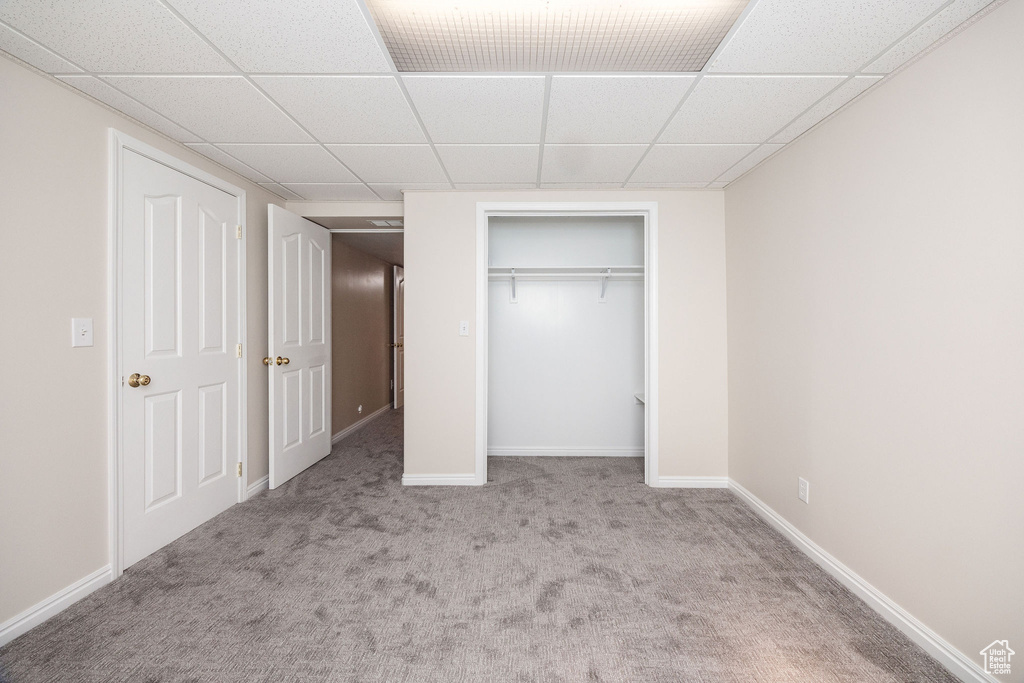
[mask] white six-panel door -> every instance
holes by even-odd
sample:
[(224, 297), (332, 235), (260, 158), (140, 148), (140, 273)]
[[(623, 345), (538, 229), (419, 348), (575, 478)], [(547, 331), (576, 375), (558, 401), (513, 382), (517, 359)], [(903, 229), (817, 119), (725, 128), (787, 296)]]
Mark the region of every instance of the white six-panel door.
[(275, 488), (329, 454), (331, 449), (331, 259), (330, 234), (328, 230), (279, 207), (269, 205), (269, 356), (267, 360), (270, 376), (270, 456), (269, 485)]
[(121, 405), (122, 499), (121, 506), (123, 567), (129, 566), (238, 502), (238, 483), (240, 399), (240, 364), (237, 351), (241, 333), (239, 302), (239, 199), (126, 148), (123, 155), (121, 210)]

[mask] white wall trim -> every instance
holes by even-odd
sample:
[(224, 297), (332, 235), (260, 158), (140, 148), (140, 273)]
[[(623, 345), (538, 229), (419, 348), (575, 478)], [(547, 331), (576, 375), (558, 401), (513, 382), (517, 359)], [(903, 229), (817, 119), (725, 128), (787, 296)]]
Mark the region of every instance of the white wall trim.
[(659, 476), (654, 486), (662, 488), (729, 488), (729, 478), (722, 476)]
[(110, 583), (113, 579), (112, 566), (106, 565), (61, 590), (10, 619), (0, 625), (0, 648), (98, 589)]
[(236, 198), (237, 216), (243, 231), (243, 238), (239, 246), (238, 283), (239, 328), (238, 339), (243, 346), (243, 357), (238, 359), (239, 387), (238, 462), (242, 463), (242, 474), (237, 485), (237, 499), (239, 503), (246, 499), (247, 463), (247, 376), (246, 359), (248, 352), (246, 321), (246, 244), (248, 237), (246, 217), (246, 192), (239, 187), (115, 129), (109, 128), (108, 188), (108, 213), (107, 312), (108, 351), (107, 355), (108, 455), (108, 545), (112, 578), (118, 578), (123, 572), (123, 518), (121, 506), (123, 478), (120, 435), (121, 425), (121, 318), (121, 284), (120, 280), (122, 223), (121, 210), (123, 153), (127, 149), (221, 190)]
[(817, 564), (865, 602), (871, 608), (922, 648), (962, 681), (966, 683), (997, 683), (997, 679), (987, 673), (976, 663), (849, 568), (818, 545), (770, 507), (733, 479), (729, 479), (729, 488), (755, 512)]
[(392, 410), (390, 402), (384, 406), (342, 430), (333, 435), (331, 441), (332, 445), (336, 444), (348, 436), (364, 427), (374, 419)]
[(658, 202), (626, 201), (621, 202), (478, 202), (476, 206), (477, 221), (476, 240), (476, 345), (475, 485), (483, 485), (487, 478), (487, 459), (488, 323), (488, 257), (489, 243), (488, 220), (490, 216), (642, 216), (644, 220), (645, 250), (645, 388), (645, 482), (651, 486), (658, 486), (659, 415), (658, 354)]
[(558, 457), (644, 457), (644, 448), (575, 448), (553, 447), (490, 447), (487, 452), (488, 457), (533, 457), (537, 456)]
[(477, 473), (470, 473), (468, 474), (438, 475), (413, 475), (405, 474), (402, 478), (402, 484), (405, 486), (470, 486), (477, 485)]
[(265, 490), (269, 490), (269, 475), (266, 475), (247, 486), (246, 490), (246, 500)]

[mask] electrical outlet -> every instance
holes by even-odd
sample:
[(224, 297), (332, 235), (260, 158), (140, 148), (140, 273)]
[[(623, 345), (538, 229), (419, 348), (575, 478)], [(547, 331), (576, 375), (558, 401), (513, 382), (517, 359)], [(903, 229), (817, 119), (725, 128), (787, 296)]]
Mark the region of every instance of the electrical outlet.
[(359, 405), (357, 409), (357, 413), (360, 414), (361, 414), (363, 410), (363, 406), (361, 405)]
[(799, 476), (798, 481), (798, 495), (799, 499), (805, 503), (809, 504), (809, 482), (805, 479)]

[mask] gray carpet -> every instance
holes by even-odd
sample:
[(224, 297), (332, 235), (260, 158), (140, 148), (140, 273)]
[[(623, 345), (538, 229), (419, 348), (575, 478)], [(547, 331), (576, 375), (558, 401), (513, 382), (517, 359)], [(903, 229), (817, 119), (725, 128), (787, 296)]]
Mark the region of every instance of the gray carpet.
[(447, 681), (955, 681), (951, 675), (792, 547), (726, 490), (655, 490), (643, 486), (641, 459), (493, 458), (487, 487), (402, 488), (402, 413), (391, 412), (339, 445), (331, 456), (282, 487), (236, 507), (132, 567), (125, 576), (0, 650), (0, 666), (13, 683), (33, 681)]

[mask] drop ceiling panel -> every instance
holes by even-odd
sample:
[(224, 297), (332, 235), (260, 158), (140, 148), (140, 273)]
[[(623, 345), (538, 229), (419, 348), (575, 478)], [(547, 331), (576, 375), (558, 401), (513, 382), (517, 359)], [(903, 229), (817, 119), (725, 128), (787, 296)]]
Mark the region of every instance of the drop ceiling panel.
[(783, 130), (772, 138), (770, 142), (779, 142), (783, 143), (791, 141), (879, 81), (881, 76), (858, 76), (850, 79), (837, 89), (814, 105), (806, 112), (796, 119)]
[(623, 186), (621, 182), (603, 182), (581, 183), (576, 182), (574, 183), (540, 183), (540, 189), (559, 189), (563, 190), (578, 189), (584, 190), (593, 189), (619, 189)]
[(51, 73), (70, 72), (80, 72), (80, 69), (51, 51), (26, 37), (4, 24), (0, 23), (0, 50), (4, 51), (45, 72)]
[(463, 77), (409, 76), (402, 79), (433, 143), (539, 143), (544, 101), (545, 79), (539, 76)]
[(671, 143), (762, 143), (831, 90), (843, 82), (844, 77), (753, 76), (749, 77), (716, 76), (702, 78), (668, 126), (659, 141)]
[(536, 183), (462, 183), (454, 185), (456, 190), (469, 191), (499, 191), (522, 190), (536, 189)]
[(695, 80), (695, 76), (553, 76), (552, 81), (545, 140), (550, 143), (651, 143), (660, 131)]
[(92, 72), (164, 72), (171, 73), (232, 71), (231, 66), (194, 32), (157, 0), (92, 0), (88, 2), (65, 0), (42, 2), (38, 0), (4, 0), (0, 5), (0, 19), (36, 41)]
[(601, 72), (618, 71), (699, 72), (745, 7), (748, 0), (718, 0), (714, 2), (667, 3), (661, 0), (634, 0), (630, 2), (574, 3), (539, 0), (499, 3), (434, 0), (428, 3), (417, 0), (368, 0), (367, 4), (399, 72), (512, 72), (516, 71)]
[(708, 71), (715, 72), (773, 73), (840, 73), (857, 71), (942, 6), (946, 0), (759, 0), (724, 47)]
[(172, 0), (173, 5), (186, 19), (211, 40), (243, 71), (269, 73), (366, 73), (390, 71), (390, 66), (356, 0), (294, 0), (287, 2), (251, 2), (247, 0)]
[(785, 145), (773, 144), (765, 144), (760, 147), (734, 165), (715, 180), (726, 182), (730, 182), (738, 178), (781, 149)]
[(541, 179), (541, 183), (603, 183), (607, 182), (624, 183), (632, 170), (648, 147), (647, 145), (545, 145)]
[(289, 183), (284, 186), (309, 201), (374, 201), (379, 199), (366, 185), (361, 183)]
[(540, 146), (536, 145), (438, 145), (437, 150), (454, 183), (470, 183), (474, 184), (489, 183), (511, 184), (536, 182)]
[(448, 182), (434, 153), (428, 145), (329, 145), (328, 147), (365, 182), (384, 183), (427, 182)]
[(709, 184), (703, 181), (697, 182), (669, 183), (639, 183), (631, 182), (626, 184), (626, 189), (701, 189), (707, 187)]
[(382, 184), (375, 183), (370, 185), (371, 189), (379, 195), (382, 200), (387, 201), (403, 201), (403, 190), (449, 190), (453, 187), (447, 183), (416, 183)]
[(107, 77), (110, 83), (209, 142), (266, 143), (307, 142), (311, 139), (278, 108), (243, 78), (238, 76), (194, 77), (127, 77)]
[(336, 159), (320, 146), (311, 144), (286, 145), (225, 144), (220, 146), (222, 150), (277, 182), (287, 185), (295, 183), (339, 183), (360, 181)]
[(956, 0), (868, 66), (865, 71), (877, 73), (889, 73), (964, 22), (985, 7), (991, 4), (992, 0)]
[(271, 183), (272, 179), (241, 162), (227, 153), (212, 145), (205, 143), (187, 143), (188, 147), (248, 179), (257, 183)]
[(630, 183), (680, 183), (709, 182), (714, 180), (738, 161), (756, 149), (757, 145), (674, 145), (660, 144), (654, 146), (630, 179)]
[(301, 200), (304, 198), (299, 195), (276, 183), (260, 183), (260, 186), (272, 192), (285, 199), (296, 200)]
[(390, 76), (349, 76), (277, 77), (254, 77), (257, 84), (280, 105), (288, 111), (322, 143), (413, 143), (426, 141), (416, 118), (394, 78)]
[(97, 78), (86, 75), (57, 76), (62, 81), (143, 123), (180, 142), (192, 142), (199, 141), (198, 137), (157, 113), (151, 110)]

